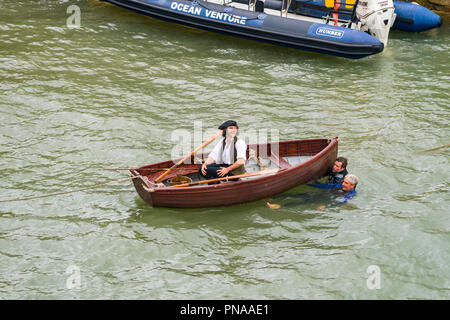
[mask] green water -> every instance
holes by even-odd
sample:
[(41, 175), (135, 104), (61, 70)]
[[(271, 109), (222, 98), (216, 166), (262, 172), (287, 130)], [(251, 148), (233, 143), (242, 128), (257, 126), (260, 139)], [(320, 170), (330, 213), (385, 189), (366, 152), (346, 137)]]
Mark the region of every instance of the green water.
[[(173, 139), (174, 131), (193, 132), (195, 120), (201, 122), (205, 140), (223, 120), (237, 119), (242, 135), (249, 131), (277, 130), (280, 140), (340, 136), (339, 154), (349, 158), (349, 171), (359, 176), (358, 195), (346, 206), (317, 211), (317, 207), (330, 199), (326, 193), (303, 185), (293, 190), (306, 200), (300, 205), (273, 211), (265, 206), (266, 199), (238, 206), (203, 209), (150, 208), (139, 198), (130, 181), (70, 194), (25, 201), (0, 203), (0, 299), (449, 299), (450, 291), (449, 147), (421, 153), (417, 151), (449, 143), (450, 26), (418, 34), (392, 31), (386, 51), (357, 61), (303, 52), (219, 35), (153, 20), (98, 1), (0, 1), (0, 200), (20, 198), (82, 188), (126, 177), (126, 172), (102, 170), (106, 167), (132, 167), (169, 159), (178, 142)], [(81, 28), (69, 30), (67, 7), (72, 4), (80, 6)], [(372, 282), (371, 266), (379, 267), (378, 282)]]

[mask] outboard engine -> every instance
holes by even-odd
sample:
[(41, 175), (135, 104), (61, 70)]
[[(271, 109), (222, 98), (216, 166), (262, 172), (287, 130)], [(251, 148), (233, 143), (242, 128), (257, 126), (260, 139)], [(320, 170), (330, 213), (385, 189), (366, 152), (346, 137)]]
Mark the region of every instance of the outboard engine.
[(386, 48), (387, 45), (389, 32), (391, 27), (394, 23), (396, 16), (394, 12), (394, 7), (393, 0), (360, 0), (357, 5), (356, 10), (356, 15), (360, 22), (360, 30), (365, 31), (383, 43)]

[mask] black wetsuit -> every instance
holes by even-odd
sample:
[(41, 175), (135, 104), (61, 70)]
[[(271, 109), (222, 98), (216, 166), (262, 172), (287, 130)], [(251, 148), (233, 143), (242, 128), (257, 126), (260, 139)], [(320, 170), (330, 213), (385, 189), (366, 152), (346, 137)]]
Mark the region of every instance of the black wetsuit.
[(333, 172), (332, 171), (330, 168), (329, 173), (328, 184), (342, 184), (345, 177), (348, 173), (347, 169), (345, 169), (341, 172), (337, 173)]

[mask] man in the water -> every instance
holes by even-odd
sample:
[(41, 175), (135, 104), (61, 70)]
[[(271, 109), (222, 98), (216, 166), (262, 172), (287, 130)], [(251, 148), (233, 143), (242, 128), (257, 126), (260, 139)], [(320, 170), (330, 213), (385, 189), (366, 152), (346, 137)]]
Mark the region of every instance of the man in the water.
[[(352, 174), (347, 174), (343, 180), (342, 184), (314, 184), (309, 186), (322, 188), (327, 189), (335, 189), (339, 192), (344, 196), (343, 200), (326, 205), (322, 205), (317, 208), (321, 210), (328, 207), (339, 205), (346, 203), (356, 195), (356, 190), (355, 190), (359, 180), (357, 176)], [(266, 204), (269, 208), (274, 209), (279, 209), (282, 205), (274, 203), (272, 204), (268, 202)]]
[(344, 157), (337, 157), (329, 173), (328, 185), (329, 184), (342, 184), (343, 181), (345, 177), (348, 173), (347, 169), (348, 159)]
[(348, 173), (347, 169), (348, 159), (344, 157), (337, 157), (333, 165), (328, 171), (328, 180), (326, 184), (316, 182), (308, 184), (310, 186), (319, 188), (330, 189), (338, 188), (342, 184), (345, 177)]
[(358, 177), (355, 175), (351, 174), (347, 174), (344, 179), (342, 183), (339, 187), (339, 191), (343, 192), (344, 196), (343, 200), (326, 205), (322, 205), (318, 207), (319, 210), (324, 209), (328, 207), (339, 205), (346, 203), (356, 195), (356, 190), (355, 190), (358, 183)]
[(333, 165), (328, 171), (328, 180), (326, 184), (317, 182), (308, 184), (310, 186), (318, 188), (329, 189), (340, 188), (340, 186), (343, 182), (345, 177), (348, 173), (346, 168), (348, 163), (348, 159), (344, 157), (337, 157)]

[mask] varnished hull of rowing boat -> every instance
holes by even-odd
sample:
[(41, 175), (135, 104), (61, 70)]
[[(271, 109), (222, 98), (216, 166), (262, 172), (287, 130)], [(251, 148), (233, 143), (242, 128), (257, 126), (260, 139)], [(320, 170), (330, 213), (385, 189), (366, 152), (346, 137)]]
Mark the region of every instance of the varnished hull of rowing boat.
[[(279, 157), (304, 156), (313, 156), (309, 160), (298, 165), (278, 171), (276, 174), (268, 175), (240, 181), (223, 183), (215, 185), (202, 185), (178, 188), (156, 187), (153, 181), (165, 171), (155, 171), (155, 168), (165, 168), (173, 166), (174, 160), (167, 161), (141, 167), (130, 171), (135, 178), (133, 180), (137, 193), (147, 204), (156, 207), (200, 208), (205, 207), (226, 206), (245, 203), (269, 197), (281, 193), (312, 180), (319, 178), (325, 175), (336, 159), (338, 150), (337, 138), (332, 139), (318, 139), (300, 140), (279, 142)], [(177, 173), (185, 174), (197, 171), (201, 164), (182, 165), (172, 173), (166, 176), (168, 178), (172, 177)], [(259, 153), (260, 148), (266, 148), (269, 156), (272, 152), (271, 144), (253, 145), (248, 147), (257, 148)], [(195, 158), (191, 158), (192, 163)]]

